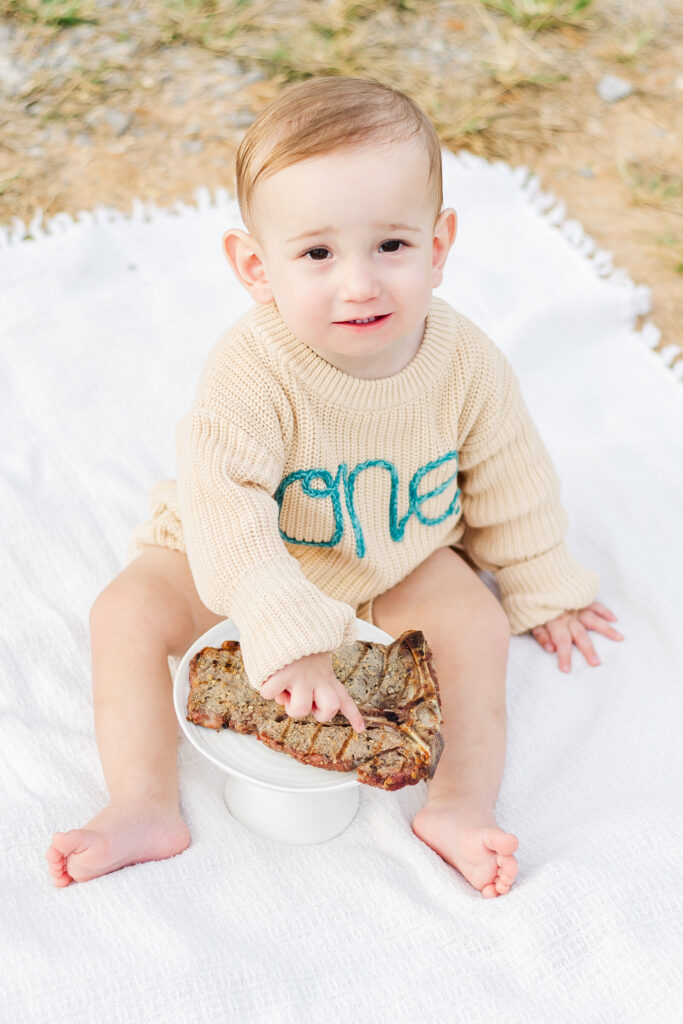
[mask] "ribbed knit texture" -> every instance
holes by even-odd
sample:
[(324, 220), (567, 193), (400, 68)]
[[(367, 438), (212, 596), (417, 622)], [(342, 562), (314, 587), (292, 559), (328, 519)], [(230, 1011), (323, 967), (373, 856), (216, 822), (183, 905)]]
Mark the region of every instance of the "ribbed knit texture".
[(274, 305), (255, 307), (218, 340), (203, 371), (193, 407), (177, 426), (178, 494), (172, 481), (161, 482), (153, 493), (153, 521), (138, 528), (132, 540), (131, 554), (154, 542), (187, 551), (199, 595), (208, 608), (237, 620), (246, 669), (254, 686), (285, 665), (305, 655), (334, 648), (355, 638), (355, 614), (366, 614), (371, 600), (400, 581), (437, 548), (448, 545), (463, 547), (476, 564), (495, 573), (513, 633), (521, 633), (567, 610), (588, 605), (598, 592), (598, 577), (574, 561), (564, 541), (567, 517), (559, 501), (559, 483), (546, 450), (523, 403), (515, 377), (505, 357), (481, 331), (442, 300), (433, 299), (420, 349), (408, 366), (392, 377), (369, 381), (344, 374), (291, 335)]

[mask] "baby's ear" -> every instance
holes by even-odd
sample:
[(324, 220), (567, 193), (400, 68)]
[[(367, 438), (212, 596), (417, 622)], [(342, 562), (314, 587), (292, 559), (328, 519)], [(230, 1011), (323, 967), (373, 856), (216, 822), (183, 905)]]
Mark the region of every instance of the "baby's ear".
[(259, 245), (253, 237), (240, 229), (230, 229), (223, 235), (222, 242), (224, 252), (232, 269), (239, 281), (257, 303), (266, 304), (273, 300), (273, 294), (266, 275), (264, 260)]
[(441, 283), (443, 276), (443, 270), (448, 255), (456, 236), (457, 228), (457, 213), (451, 208), (445, 208), (439, 215), (435, 224), (433, 236), (433, 253), (432, 257), (433, 275), (432, 287), (436, 287)]

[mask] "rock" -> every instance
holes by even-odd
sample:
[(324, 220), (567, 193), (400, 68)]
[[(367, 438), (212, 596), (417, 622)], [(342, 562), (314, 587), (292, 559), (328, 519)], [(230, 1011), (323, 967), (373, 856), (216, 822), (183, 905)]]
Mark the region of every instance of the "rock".
[(115, 108), (103, 107), (99, 106), (85, 113), (84, 120), (87, 126), (91, 128), (97, 128), (103, 125), (108, 126), (116, 137), (122, 136), (129, 128), (132, 120), (131, 115)]
[(237, 128), (246, 128), (251, 125), (255, 118), (254, 112), (246, 108), (241, 108), (235, 111), (234, 111), (230, 119), (233, 126)]
[(131, 115), (122, 111), (112, 108), (105, 108), (105, 120), (117, 137), (123, 135), (129, 128), (132, 120)]
[(633, 91), (633, 86), (630, 82), (612, 74), (605, 74), (595, 88), (601, 99), (608, 103), (613, 103), (630, 95)]
[(216, 70), (222, 75), (234, 78), (239, 78), (242, 73), (242, 69), (237, 60), (229, 57), (221, 57), (216, 60)]
[(93, 39), (97, 34), (97, 29), (94, 25), (86, 24), (78, 24), (70, 29), (68, 37), (70, 46), (74, 46)]
[(231, 97), (243, 88), (243, 82), (237, 77), (232, 79), (224, 78), (214, 82), (210, 87), (210, 95), (215, 99), (226, 99)]
[(114, 42), (110, 40), (106, 40), (101, 52), (102, 56), (109, 64), (127, 66), (138, 49), (138, 43), (133, 39)]
[(243, 87), (253, 84), (257, 82), (263, 81), (266, 76), (264, 71), (258, 68), (251, 68), (253, 69), (243, 71), (241, 74), (241, 82)]
[(26, 80), (26, 75), (19, 66), (17, 62), (1, 54), (0, 55), (0, 96), (3, 93), (9, 97), (13, 97), (21, 94)]

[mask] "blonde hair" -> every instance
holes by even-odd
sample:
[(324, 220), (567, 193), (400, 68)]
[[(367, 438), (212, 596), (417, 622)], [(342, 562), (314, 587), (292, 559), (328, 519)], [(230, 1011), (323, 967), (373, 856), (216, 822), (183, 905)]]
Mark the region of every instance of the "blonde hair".
[(251, 200), (258, 181), (300, 161), (365, 144), (374, 139), (393, 141), (415, 138), (424, 144), (429, 162), (429, 183), (433, 193), (436, 217), (441, 209), (443, 199), (440, 143), (433, 125), (417, 103), (401, 92), (372, 80), (337, 76), (311, 79), (289, 88), (266, 108), (249, 128), (239, 147), (236, 164), (237, 198), (244, 222), (251, 231), (252, 211)]

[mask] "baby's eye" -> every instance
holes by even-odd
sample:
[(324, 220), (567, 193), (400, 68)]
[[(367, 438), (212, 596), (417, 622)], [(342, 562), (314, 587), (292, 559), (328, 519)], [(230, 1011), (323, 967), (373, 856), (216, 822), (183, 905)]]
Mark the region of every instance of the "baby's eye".
[(326, 259), (330, 252), (326, 247), (314, 247), (303, 255), (310, 257), (314, 261), (322, 261)]
[(386, 241), (380, 245), (379, 249), (382, 251), (392, 253), (399, 251), (406, 244), (402, 240), (394, 239)]

